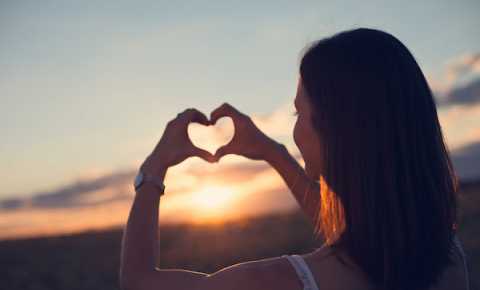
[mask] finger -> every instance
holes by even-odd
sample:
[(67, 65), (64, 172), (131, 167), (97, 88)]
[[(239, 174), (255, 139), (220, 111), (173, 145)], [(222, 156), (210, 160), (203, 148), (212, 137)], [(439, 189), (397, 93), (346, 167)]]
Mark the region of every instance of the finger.
[(209, 152), (203, 149), (201, 149), (197, 147), (193, 147), (192, 150), (192, 156), (196, 156), (201, 158), (208, 162), (212, 163), (216, 161), (216, 157), (214, 156)]
[(181, 115), (185, 116), (185, 121), (186, 119), (187, 123), (194, 122), (199, 123), (205, 125), (211, 125), (210, 121), (208, 119), (205, 114), (194, 108), (188, 108), (190, 109), (186, 109)]
[(217, 161), (221, 159), (224, 155), (230, 154), (232, 153), (231, 146), (232, 145), (228, 144), (217, 149), (214, 155), (214, 156)]
[(223, 104), (210, 113), (210, 120), (212, 124), (215, 124), (218, 119), (225, 116), (228, 116), (235, 120), (238, 116), (242, 115), (241, 111), (240, 113), (236, 108), (227, 103), (223, 103)]

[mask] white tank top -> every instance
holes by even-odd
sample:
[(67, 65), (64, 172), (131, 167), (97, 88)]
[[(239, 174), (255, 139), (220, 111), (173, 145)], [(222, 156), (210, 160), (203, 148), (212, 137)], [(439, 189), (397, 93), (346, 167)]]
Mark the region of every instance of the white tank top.
[(303, 289), (306, 290), (319, 290), (317, 285), (314, 279), (313, 275), (305, 261), (301, 256), (294, 254), (292, 255), (282, 255), (282, 257), (286, 257), (290, 262), (293, 266), (297, 274), (303, 283), (304, 287)]
[(461, 255), (463, 263), (465, 276), (466, 282), (466, 290), (470, 290), (470, 286), (469, 279), (467, 263), (467, 258), (460, 241), (457, 235), (455, 235), (454, 238), (454, 243), (457, 247)]
[[(296, 254), (288, 255), (285, 254), (281, 257), (286, 257), (292, 265), (304, 286), (303, 290), (319, 290), (318, 286), (311, 271), (302, 256)], [(454, 240), (454, 245), (458, 248), (460, 253), (462, 257), (465, 276), (466, 282), (466, 290), (470, 290), (468, 271), (466, 260), (466, 256), (462, 246), (456, 234)]]

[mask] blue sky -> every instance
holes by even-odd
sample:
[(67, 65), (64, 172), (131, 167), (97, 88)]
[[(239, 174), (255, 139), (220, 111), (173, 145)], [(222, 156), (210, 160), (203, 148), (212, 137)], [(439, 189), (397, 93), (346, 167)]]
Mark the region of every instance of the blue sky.
[[(130, 167), (150, 153), (163, 130), (166, 122), (188, 107), (195, 107), (207, 114), (223, 102), (228, 102), (247, 114), (268, 115), (286, 103), (293, 102), (296, 87), (297, 67), (301, 51), (309, 42), (342, 30), (362, 26), (378, 28), (393, 34), (409, 47), (427, 76), (441, 81), (450, 62), (460, 56), (477, 53), (480, 49), (479, 1), (184, 1), (22, 1), (1, 1), (0, 6), (0, 135), (0, 175), (2, 179), (0, 197), (16, 195), (20, 196), (66, 184), (79, 177), (99, 171), (111, 171)], [(459, 134), (460, 128), (453, 128), (447, 134)], [(479, 120), (475, 117), (469, 123)]]

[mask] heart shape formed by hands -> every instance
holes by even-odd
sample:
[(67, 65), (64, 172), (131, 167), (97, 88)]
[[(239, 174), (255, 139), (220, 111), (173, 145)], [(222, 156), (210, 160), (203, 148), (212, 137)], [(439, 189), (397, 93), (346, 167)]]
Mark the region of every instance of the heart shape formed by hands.
[(213, 154), (215, 154), (215, 151), (222, 146), (230, 142), (234, 135), (234, 128), (233, 121), (230, 117), (226, 118), (222, 117), (223, 118), (218, 119), (215, 125), (207, 126), (197, 123), (193, 122), (188, 125), (187, 133), (193, 145), (197, 147), (208, 151)]

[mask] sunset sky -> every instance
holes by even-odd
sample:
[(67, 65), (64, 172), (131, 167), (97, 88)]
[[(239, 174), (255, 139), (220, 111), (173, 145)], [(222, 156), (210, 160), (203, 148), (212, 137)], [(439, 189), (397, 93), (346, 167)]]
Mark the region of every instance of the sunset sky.
[[(225, 101), (252, 117), (260, 129), (287, 147), (303, 165), (292, 135), (295, 118), (292, 114), (301, 52), (310, 42), (342, 30), (361, 26), (382, 29), (398, 37), (414, 54), (435, 93), (441, 124), (458, 173), (462, 179), (480, 178), (480, 78), (480, 38), (478, 33), (480, 4), (477, 0), (465, 1), (266, 1), (141, 1), (1, 1), (0, 6), (0, 131), (2, 138), (0, 145), (0, 237), (55, 233), (125, 223), (133, 196), (132, 181), (138, 167), (156, 144), (169, 120), (188, 107), (193, 107), (207, 114)], [(254, 161), (238, 156), (226, 156), (217, 164), (209, 164), (195, 156), (168, 170), (166, 181), (166, 193), (160, 204), (160, 221), (201, 221), (213, 222), (274, 211), (294, 209), (297, 205), (278, 174), (263, 161)], [(194, 142), (212, 152), (231, 137), (233, 127), (231, 120), (223, 118), (208, 134), (200, 133), (198, 125), (191, 125), (188, 131)]]

